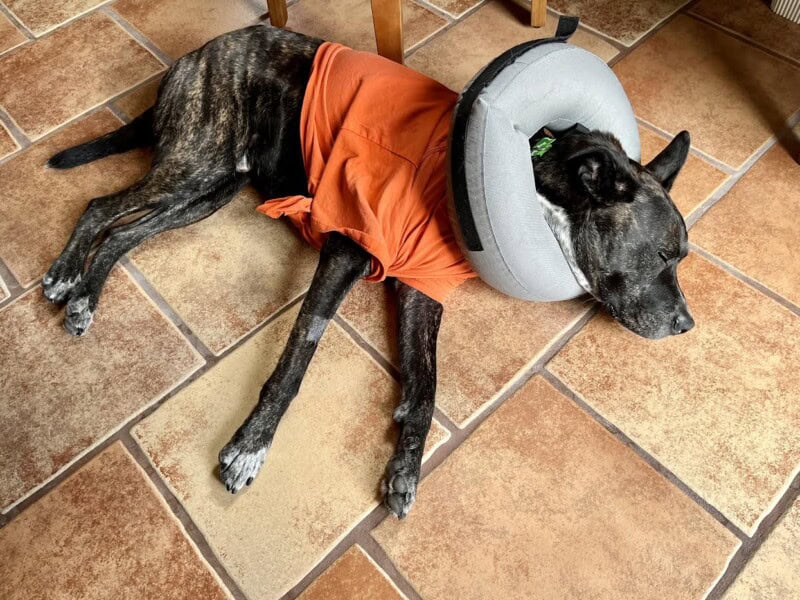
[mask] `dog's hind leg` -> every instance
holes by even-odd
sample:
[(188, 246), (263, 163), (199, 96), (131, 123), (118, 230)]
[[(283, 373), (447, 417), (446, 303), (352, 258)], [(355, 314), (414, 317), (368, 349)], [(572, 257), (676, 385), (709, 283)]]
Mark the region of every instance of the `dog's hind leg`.
[(113, 228), (99, 247), (82, 279), (74, 288), (67, 303), (64, 325), (68, 332), (74, 335), (83, 335), (90, 325), (105, 282), (114, 264), (126, 253), (147, 239), (161, 232), (189, 225), (207, 217), (229, 202), (246, 181), (243, 176), (231, 176), (203, 194), (189, 189), (161, 196), (161, 201), (151, 212), (131, 223)]
[(407, 285), (397, 281), (398, 291), (399, 348), (401, 366), (402, 400), (394, 413), (394, 419), (401, 427), (400, 436), (395, 453), (388, 463), (382, 489), (387, 508), (399, 518), (405, 518), (415, 499), (425, 442), (433, 418), (436, 386), (436, 343), (443, 310), (441, 304)]
[(220, 476), (227, 489), (233, 493), (250, 484), (260, 469), (281, 418), (298, 391), (303, 377), (326, 327), (353, 284), (369, 272), (370, 255), (350, 239), (333, 232), (322, 248), (318, 266), (285, 348), (274, 371), (262, 388), (258, 403), (250, 415), (219, 454)]
[(162, 198), (158, 195), (158, 183), (149, 175), (125, 190), (109, 195), (93, 199), (88, 204), (65, 247), (43, 278), (43, 294), (50, 302), (64, 302), (72, 290), (80, 281), (85, 262), (96, 238), (117, 220), (142, 210), (153, 208)]

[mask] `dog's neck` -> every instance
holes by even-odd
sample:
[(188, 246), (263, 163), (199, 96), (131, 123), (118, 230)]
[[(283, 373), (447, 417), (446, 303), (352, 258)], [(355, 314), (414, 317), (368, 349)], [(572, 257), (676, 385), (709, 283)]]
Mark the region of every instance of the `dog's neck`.
[(588, 293), (591, 293), (591, 287), (588, 280), (576, 261), (574, 247), (572, 239), (572, 222), (568, 213), (565, 209), (551, 202), (542, 193), (537, 193), (537, 197), (539, 201), (546, 222), (553, 233), (572, 272), (580, 286)]

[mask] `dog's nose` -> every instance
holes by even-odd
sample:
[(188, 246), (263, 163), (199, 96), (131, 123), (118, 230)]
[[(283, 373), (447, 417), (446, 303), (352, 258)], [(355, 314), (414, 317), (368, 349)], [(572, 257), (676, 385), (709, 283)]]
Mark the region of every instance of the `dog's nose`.
[(684, 333), (690, 330), (694, 327), (695, 323), (690, 314), (685, 309), (681, 309), (673, 320), (672, 325), (672, 334), (675, 335)]

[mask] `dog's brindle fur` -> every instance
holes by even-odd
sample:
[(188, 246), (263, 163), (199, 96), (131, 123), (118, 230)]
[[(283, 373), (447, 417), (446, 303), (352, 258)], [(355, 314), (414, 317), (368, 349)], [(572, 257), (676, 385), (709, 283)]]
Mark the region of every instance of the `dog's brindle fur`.
[[(155, 106), (118, 131), (55, 155), (48, 164), (55, 168), (67, 168), (144, 145), (155, 146), (151, 169), (140, 181), (122, 192), (91, 200), (63, 251), (43, 279), (44, 295), (53, 302), (66, 302), (65, 328), (74, 335), (84, 335), (91, 322), (105, 280), (117, 260), (144, 240), (160, 232), (198, 222), (228, 203), (242, 186), (251, 182), (265, 198), (308, 194), (299, 136), (300, 111), (314, 56), (322, 41), (279, 29), (257, 26), (223, 35), (177, 61), (163, 79)], [(628, 162), (617, 142), (605, 134), (592, 133), (560, 139), (535, 167), (546, 214), (576, 274), (586, 288), (632, 330), (653, 337), (686, 329), (688, 314), (675, 278), (674, 265), (686, 251), (686, 230), (666, 191), (686, 157), (689, 136), (680, 136), (648, 167)], [(333, 233), (321, 249), (319, 264), (279, 362), (262, 389), (255, 409), (220, 453), (220, 478), (233, 494), (250, 484), (260, 469), (281, 418), (297, 392), (323, 332), (350, 288), (368, 273), (371, 257), (350, 239)], [(436, 382), (436, 343), (443, 306), (409, 286), (395, 281), (399, 298), (399, 338), (403, 400), (393, 415), (401, 430), (397, 448), (387, 467), (383, 488), (386, 505), (396, 515), (404, 518), (414, 500), (424, 444), (432, 420)], [(87, 269), (83, 269), (95, 241), (105, 234)], [(655, 280), (667, 300), (650, 299)], [(115, 221), (144, 212), (128, 224), (114, 226)], [(649, 254), (634, 260), (631, 255), (645, 251)]]

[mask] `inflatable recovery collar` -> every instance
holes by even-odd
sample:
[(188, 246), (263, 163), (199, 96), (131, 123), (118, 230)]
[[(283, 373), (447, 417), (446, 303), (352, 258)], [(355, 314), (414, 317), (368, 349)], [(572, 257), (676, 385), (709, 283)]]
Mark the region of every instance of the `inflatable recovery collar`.
[(473, 268), (486, 283), (508, 295), (527, 300), (550, 301), (574, 298), (584, 293), (573, 274), (556, 239), (545, 220), (537, 195), (530, 149), (530, 138), (543, 127), (558, 133), (578, 123), (589, 129), (610, 132), (618, 138), (629, 157), (640, 160), (640, 145), (637, 126), (631, 106), (620, 83), (609, 67), (594, 54), (565, 42), (577, 28), (578, 18), (561, 16), (555, 37), (523, 43), (507, 51), (487, 65), (467, 86), (460, 96), (453, 115), (448, 155), (448, 182), (451, 216), (463, 251)]

